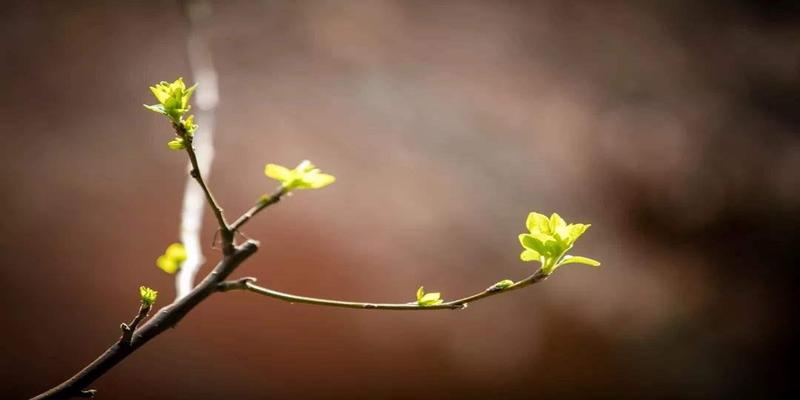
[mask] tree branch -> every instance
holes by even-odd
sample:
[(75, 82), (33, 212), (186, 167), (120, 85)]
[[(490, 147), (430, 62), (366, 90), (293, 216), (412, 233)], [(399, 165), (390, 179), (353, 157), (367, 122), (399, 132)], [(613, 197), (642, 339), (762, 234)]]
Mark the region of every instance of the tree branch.
[(137, 314), (134, 318), (129, 324), (123, 323), (121, 324), (122, 336), (120, 339), (120, 343), (126, 345), (130, 345), (133, 333), (137, 328), (141, 321), (147, 317), (151, 308), (149, 304), (142, 303)]
[(230, 229), (233, 233), (238, 230), (253, 217), (258, 213), (269, 206), (279, 202), (283, 196), (289, 192), (281, 185), (273, 194), (261, 198), (257, 203), (230, 225)]
[(468, 304), (488, 297), (508, 292), (534, 284), (544, 280), (549, 277), (540, 270), (533, 274), (505, 288), (493, 286), (469, 296), (435, 305), (422, 306), (415, 302), (407, 303), (378, 303), (343, 301), (302, 296), (290, 294), (262, 287), (255, 284), (256, 279), (251, 277), (242, 278), (234, 281), (224, 281), (217, 285), (218, 291), (241, 290), (248, 291), (284, 301), (295, 303), (302, 303), (323, 306), (360, 309), (393, 310), (409, 310), (420, 311), (449, 309), (450, 310), (466, 308)]
[(161, 309), (157, 314), (138, 329), (134, 331), (128, 344), (117, 341), (100, 356), (82, 370), (61, 384), (37, 396), (33, 400), (52, 399), (66, 399), (72, 397), (86, 397), (89, 392), (84, 389), (146, 343), (169, 328), (174, 327), (184, 316), (212, 294), (218, 291), (218, 284), (223, 281), (245, 260), (257, 251), (258, 243), (254, 241), (247, 241), (221, 260), (210, 274), (186, 296), (179, 300)]
[(189, 158), (192, 167), (190, 174), (198, 183), (205, 195), (207, 201), (217, 220), (223, 244), (223, 254), (228, 255), (232, 254), (234, 249), (233, 242), (233, 234), (226, 221), (222, 209), (217, 202), (204, 180), (199, 168), (196, 154), (193, 145), (191, 137), (181, 126), (175, 125), (176, 132), (185, 140), (186, 144), (185, 148)]

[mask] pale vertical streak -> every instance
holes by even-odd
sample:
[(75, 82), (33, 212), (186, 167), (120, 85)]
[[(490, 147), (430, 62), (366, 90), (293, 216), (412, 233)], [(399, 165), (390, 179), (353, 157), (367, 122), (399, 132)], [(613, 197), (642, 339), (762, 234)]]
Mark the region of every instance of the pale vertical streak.
[[(187, 45), (188, 60), (192, 73), (192, 81), (198, 85), (195, 95), (195, 119), (198, 126), (193, 141), (200, 171), (203, 177), (208, 180), (214, 155), (213, 136), (215, 117), (214, 112), (219, 99), (216, 72), (213, 66), (210, 48), (200, 31), (211, 15), (211, 9), (207, 1), (189, 1), (184, 4), (189, 26)], [(191, 176), (187, 174), (181, 217), (180, 238), (187, 251), (187, 257), (176, 276), (176, 300), (186, 296), (193, 288), (196, 275), (205, 261), (201, 243), (201, 234), (204, 212), (207, 206), (203, 191)]]

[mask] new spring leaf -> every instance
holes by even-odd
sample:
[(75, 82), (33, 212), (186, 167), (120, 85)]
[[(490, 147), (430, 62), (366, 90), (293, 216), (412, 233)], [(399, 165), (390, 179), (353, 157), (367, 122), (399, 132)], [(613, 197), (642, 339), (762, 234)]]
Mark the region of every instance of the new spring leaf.
[(599, 266), (601, 262), (585, 257), (566, 255), (566, 252), (570, 250), (579, 237), (585, 233), (591, 225), (578, 223), (569, 224), (555, 212), (549, 217), (532, 211), (526, 221), (526, 226), (530, 233), (519, 234), (519, 240), (524, 249), (520, 256), (521, 261), (539, 261), (542, 266), (542, 272), (549, 275), (562, 265), (574, 263), (579, 263), (594, 266)]
[(417, 291), (416, 296), (417, 300), (417, 304), (424, 307), (427, 306), (431, 306), (441, 304), (443, 303), (443, 299), (441, 299), (441, 294), (437, 292), (431, 293), (425, 293), (422, 285)]
[(172, 243), (167, 248), (163, 254), (157, 258), (156, 263), (157, 266), (168, 274), (174, 274), (179, 270), (182, 264), (188, 257), (186, 250), (183, 244), (179, 243)]
[(488, 291), (497, 291), (505, 289), (513, 285), (514, 285), (514, 281), (513, 281), (509, 279), (505, 279), (503, 280), (498, 282), (486, 289)]
[(156, 302), (158, 292), (148, 287), (144, 286), (140, 286), (139, 291), (140, 295), (140, 299), (143, 305), (147, 306), (151, 306)]
[(184, 149), (198, 127), (194, 122), (194, 118), (191, 114), (184, 119), (184, 115), (192, 108), (189, 104), (190, 99), (197, 85), (192, 86), (187, 88), (182, 78), (179, 78), (171, 83), (163, 81), (149, 88), (159, 103), (152, 105), (144, 105), (145, 108), (168, 117), (177, 129), (179, 129), (178, 136), (171, 141), (167, 143), (168, 147), (173, 150), (179, 150)]
[(175, 122), (179, 122), (182, 116), (191, 109), (189, 101), (197, 85), (187, 88), (182, 78), (179, 78), (171, 83), (163, 81), (149, 88), (159, 103), (154, 105), (145, 105), (145, 107), (153, 111), (167, 116)]
[(335, 181), (335, 177), (331, 175), (322, 173), (320, 169), (316, 168), (310, 161), (304, 160), (295, 168), (291, 170), (283, 166), (275, 164), (267, 164), (265, 168), (265, 175), (273, 179), (278, 180), (286, 191), (290, 191), (296, 189), (316, 189), (324, 187), (331, 184)]

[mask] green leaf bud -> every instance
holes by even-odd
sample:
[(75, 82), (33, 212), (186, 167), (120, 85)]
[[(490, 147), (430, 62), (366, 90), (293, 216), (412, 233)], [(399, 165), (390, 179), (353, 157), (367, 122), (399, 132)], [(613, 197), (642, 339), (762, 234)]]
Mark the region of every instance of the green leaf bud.
[(422, 286), (416, 291), (417, 305), (425, 307), (441, 304), (445, 301), (441, 298), (441, 294), (437, 292), (431, 293), (425, 293)]
[(142, 304), (146, 306), (151, 306), (155, 303), (157, 296), (158, 292), (148, 287), (144, 286), (140, 286), (139, 291)]
[(180, 150), (185, 149), (185, 142), (183, 138), (179, 137), (175, 137), (175, 138), (167, 143), (167, 146), (172, 150)]

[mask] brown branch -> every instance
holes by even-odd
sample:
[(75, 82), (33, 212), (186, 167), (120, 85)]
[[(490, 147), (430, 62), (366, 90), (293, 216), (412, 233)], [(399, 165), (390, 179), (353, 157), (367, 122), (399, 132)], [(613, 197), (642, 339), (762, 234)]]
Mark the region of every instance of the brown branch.
[(180, 124), (174, 124), (175, 129), (177, 134), (184, 139), (185, 149), (188, 155), (192, 167), (190, 174), (197, 182), (204, 192), (207, 202), (212, 210), (218, 223), (220, 233), (223, 245), (223, 254), (228, 255), (232, 254), (234, 250), (233, 237), (233, 233), (226, 220), (222, 208), (221, 208), (208, 187), (200, 171), (195, 151), (193, 147), (192, 138)]
[(137, 314), (134, 318), (129, 324), (123, 323), (121, 324), (122, 336), (120, 339), (120, 344), (126, 345), (130, 345), (133, 333), (141, 322), (144, 319), (148, 316), (151, 309), (151, 305), (142, 303)]
[(262, 197), (257, 203), (230, 225), (230, 229), (233, 233), (238, 230), (254, 216), (258, 213), (271, 205), (279, 202), (283, 196), (289, 192), (282, 186), (275, 190), (271, 195)]
[(256, 285), (256, 279), (251, 277), (242, 278), (234, 281), (225, 281), (218, 284), (218, 291), (243, 290), (252, 292), (291, 303), (300, 303), (332, 307), (360, 309), (393, 310), (423, 311), (440, 310), (454, 310), (466, 308), (469, 303), (488, 297), (522, 288), (543, 281), (549, 276), (540, 269), (533, 274), (505, 288), (493, 286), (472, 295), (455, 300), (433, 305), (421, 305), (416, 302), (404, 303), (378, 303), (345, 301), (308, 297), (281, 292)]
[(89, 385), (149, 341), (169, 328), (174, 327), (188, 313), (204, 300), (217, 291), (218, 284), (222, 282), (245, 260), (257, 251), (258, 243), (254, 241), (247, 241), (221, 260), (210, 274), (185, 297), (161, 309), (157, 314), (138, 329), (134, 331), (128, 344), (117, 341), (89, 365), (61, 384), (33, 398), (34, 400), (49, 399), (66, 399), (72, 397), (85, 397), (91, 392), (83, 389)]

